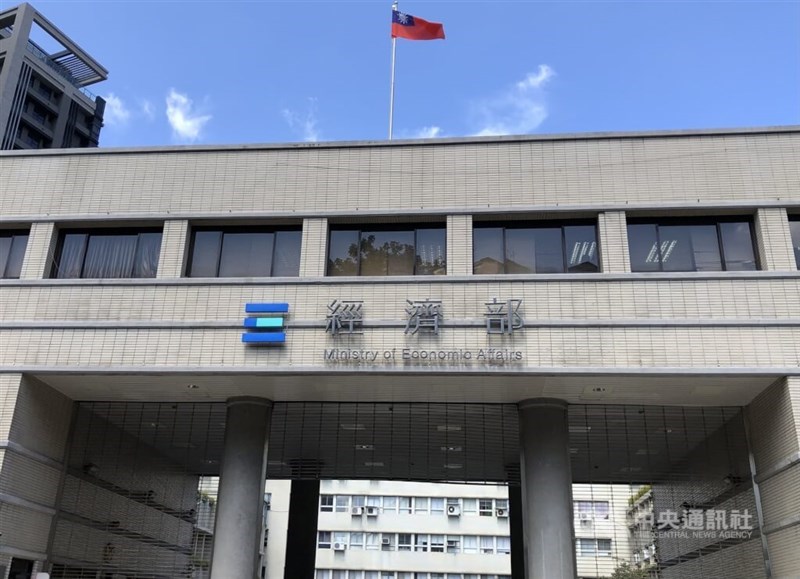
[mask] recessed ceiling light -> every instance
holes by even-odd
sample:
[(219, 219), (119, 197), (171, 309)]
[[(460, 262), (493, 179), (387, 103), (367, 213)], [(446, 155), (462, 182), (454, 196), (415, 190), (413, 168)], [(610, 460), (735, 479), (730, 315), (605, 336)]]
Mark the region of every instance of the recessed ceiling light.
[(441, 449), (442, 452), (462, 452), (462, 447), (460, 446), (442, 446)]
[(447, 424), (443, 425), (437, 425), (437, 431), (442, 432), (454, 432), (462, 430), (462, 426), (455, 424)]
[(445, 464), (442, 466), (446, 469), (450, 469), (454, 470), (463, 468), (463, 464), (450, 463), (449, 464)]
[(369, 467), (383, 467), (385, 463), (381, 462), (366, 462), (365, 461), (364, 466)]
[(374, 450), (374, 445), (372, 444), (356, 444), (355, 447), (356, 450)]
[(351, 431), (364, 430), (365, 428), (363, 424), (341, 424), (341, 429)]
[(569, 428), (569, 432), (572, 433), (587, 433), (591, 431), (592, 427), (588, 426), (570, 425)]
[(187, 388), (191, 389), (195, 389), (199, 388), (197, 384), (189, 384), (188, 383)]

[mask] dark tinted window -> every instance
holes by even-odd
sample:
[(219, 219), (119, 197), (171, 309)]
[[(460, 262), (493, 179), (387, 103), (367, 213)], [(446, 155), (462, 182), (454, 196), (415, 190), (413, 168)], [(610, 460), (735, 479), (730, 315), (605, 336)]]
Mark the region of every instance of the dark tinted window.
[(333, 229), (330, 233), (328, 257), (328, 276), (340, 276), (444, 275), (446, 271), (446, 228), (419, 228), (398, 226), (357, 229)]
[(302, 235), (300, 229), (284, 230), (264, 230), (264, 228), (236, 229), (199, 229), (194, 231), (192, 241), (192, 252), (188, 272), (189, 277), (295, 277), (299, 275), (300, 247)]
[(21, 271), (24, 256), (27, 245), (28, 237), (28, 233), (12, 232), (0, 232), (0, 278), (19, 278)]
[(487, 225), (475, 225), (473, 233), (473, 270), (475, 274), (561, 273), (598, 272), (599, 268), (596, 234), (596, 228), (594, 224), (578, 225), (543, 224), (532, 227), (518, 224), (501, 226)]
[(635, 223), (628, 224), (628, 237), (632, 271), (639, 272), (662, 271), (674, 272), (687, 271), (714, 271), (753, 270), (757, 269), (750, 222), (741, 220), (709, 221), (692, 220), (688, 221), (666, 220), (661, 222)]
[(68, 231), (63, 233), (60, 240), (60, 248), (56, 262), (53, 277), (61, 278), (154, 278), (157, 272), (162, 235), (160, 231), (150, 230), (145, 231), (137, 230), (90, 230), (88, 231)]
[(790, 221), (789, 225), (790, 225), (791, 236), (797, 268), (800, 269), (800, 218), (794, 216)]

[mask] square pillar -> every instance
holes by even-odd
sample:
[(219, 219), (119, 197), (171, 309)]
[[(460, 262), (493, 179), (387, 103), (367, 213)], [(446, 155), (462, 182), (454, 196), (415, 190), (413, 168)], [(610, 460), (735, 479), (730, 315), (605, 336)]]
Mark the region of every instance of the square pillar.
[(755, 221), (756, 242), (761, 269), (771, 271), (797, 271), (797, 266), (795, 260), (787, 212), (785, 208), (762, 208), (757, 210)]
[(473, 274), (473, 220), (471, 215), (447, 215), (447, 275), (456, 275), (461, 276)]
[(325, 277), (327, 258), (328, 228), (328, 220), (325, 218), (309, 218), (303, 220), (302, 240), (299, 273), (299, 277)]
[(44, 279), (48, 277), (55, 257), (55, 252), (58, 239), (58, 230), (53, 222), (38, 222), (31, 225), (28, 241), (20, 275), (20, 279)]
[(598, 217), (598, 235), (601, 271), (605, 273), (630, 273), (631, 269), (627, 230), (626, 214), (622, 211), (601, 212)]
[(189, 221), (185, 220), (169, 220), (164, 223), (157, 273), (157, 278), (179, 278), (184, 275), (188, 254)]

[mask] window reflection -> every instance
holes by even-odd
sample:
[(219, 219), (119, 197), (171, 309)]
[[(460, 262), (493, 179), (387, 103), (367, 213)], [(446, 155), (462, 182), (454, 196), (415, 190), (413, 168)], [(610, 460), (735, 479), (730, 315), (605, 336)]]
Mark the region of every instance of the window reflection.
[(703, 221), (677, 222), (673, 220), (659, 223), (632, 223), (628, 225), (628, 238), (632, 272), (661, 271), (676, 272), (683, 271), (699, 271), (756, 270), (757, 266), (753, 245), (750, 223), (745, 221)]
[(446, 271), (446, 230), (442, 228), (372, 228), (368, 230), (346, 229), (335, 229), (331, 231), (328, 255), (328, 275), (337, 276), (445, 275)]
[(792, 242), (796, 264), (797, 268), (800, 269), (800, 217), (793, 217), (789, 222)]
[(599, 272), (599, 259), (597, 247), (596, 228), (593, 224), (576, 225), (543, 224), (535, 227), (512, 225), (499, 227), (482, 225), (476, 225), (473, 231), (473, 273), (478, 274), (497, 274), (562, 273)]
[(195, 230), (193, 234), (191, 258), (188, 270), (189, 277), (293, 277), (299, 275), (300, 250), (302, 234), (299, 229), (276, 230), (266, 230), (262, 228), (204, 229)]
[(20, 232), (0, 232), (0, 278), (11, 279), (19, 278), (21, 272), (22, 264), (28, 240), (28, 234)]
[(62, 234), (59, 254), (55, 264), (53, 277), (64, 279), (76, 278), (156, 278), (160, 252), (162, 233), (158, 231), (140, 231), (124, 230), (104, 231), (96, 230), (80, 232), (68, 231)]

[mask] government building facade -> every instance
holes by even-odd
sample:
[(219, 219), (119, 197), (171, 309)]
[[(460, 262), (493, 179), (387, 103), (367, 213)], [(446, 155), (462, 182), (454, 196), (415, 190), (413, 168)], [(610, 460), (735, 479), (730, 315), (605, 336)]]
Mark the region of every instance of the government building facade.
[[(626, 562), (589, 525), (619, 535), (654, 578), (790, 579), (800, 573), (800, 127), (754, 129), (305, 144), (20, 151), (0, 152), (0, 577), (105, 578), (260, 577), (270, 548), (281, 543), (286, 578), (453, 579), (417, 567), (416, 553), (475, 560), (456, 575), (551, 579), (599, 576), (581, 570), (580, 560), (603, 553), (603, 575)], [(507, 502), (478, 489), (405, 501), (400, 490), (370, 493), (369, 481), (411, 481), (507, 485)], [(590, 491), (602, 484), (648, 490), (630, 497), (629, 521), (608, 522)], [(265, 481), (290, 480), (285, 534), (266, 533)], [(446, 512), (426, 534), (413, 519), (430, 513), (435, 500)], [(211, 497), (199, 483), (217, 476), (219, 489)], [(510, 562), (498, 572), (489, 562), (500, 553)]]

